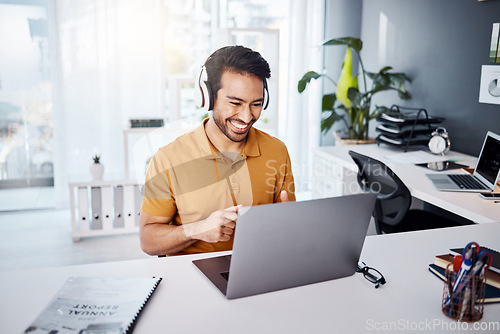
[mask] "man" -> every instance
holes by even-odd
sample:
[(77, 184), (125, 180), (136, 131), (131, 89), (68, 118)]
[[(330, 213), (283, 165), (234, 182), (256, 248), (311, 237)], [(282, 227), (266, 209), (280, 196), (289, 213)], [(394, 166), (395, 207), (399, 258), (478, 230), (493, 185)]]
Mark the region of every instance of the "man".
[(295, 200), (293, 178), (289, 156), (285, 145), (277, 139), (253, 127), (268, 100), (266, 79), (270, 77), (269, 65), (259, 53), (241, 46), (228, 46), (215, 51), (206, 61), (199, 78), (199, 105), (213, 111), (212, 115), (193, 131), (181, 136), (171, 143), (159, 149), (150, 162), (147, 173), (140, 222), (140, 237), (142, 250), (151, 255), (184, 254), (228, 250), (232, 249), (233, 236), (238, 210), (241, 206), (248, 206)]

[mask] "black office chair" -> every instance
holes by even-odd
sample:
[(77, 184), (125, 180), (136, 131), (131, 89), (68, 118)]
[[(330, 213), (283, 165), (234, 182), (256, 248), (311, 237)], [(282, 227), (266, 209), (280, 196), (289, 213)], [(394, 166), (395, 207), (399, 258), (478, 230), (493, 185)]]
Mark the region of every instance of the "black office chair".
[(359, 168), (357, 177), (358, 183), (364, 192), (375, 192), (378, 194), (373, 215), (375, 223), (377, 234), (402, 232), (458, 226), (465, 224), (429, 211), (410, 209), (412, 199), (410, 192), (406, 186), (392, 170), (383, 163), (375, 159), (358, 153), (351, 150), (349, 154)]

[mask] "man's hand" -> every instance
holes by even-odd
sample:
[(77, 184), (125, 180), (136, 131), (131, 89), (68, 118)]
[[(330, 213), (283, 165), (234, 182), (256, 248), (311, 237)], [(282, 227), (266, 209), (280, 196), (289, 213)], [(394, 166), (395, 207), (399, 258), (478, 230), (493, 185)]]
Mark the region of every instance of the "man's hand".
[(201, 240), (206, 242), (213, 243), (223, 241), (229, 241), (231, 236), (234, 232), (237, 218), (237, 213), (242, 204), (225, 209), (216, 211), (203, 221), (194, 224), (188, 224), (184, 225), (186, 236), (190, 236), (195, 239)]
[(141, 242), (141, 246), (144, 252), (151, 255), (158, 255), (173, 254), (179, 252), (200, 240), (212, 243), (223, 241), (229, 241), (231, 236), (234, 232), (237, 218), (237, 212), (243, 205), (238, 205), (222, 210), (215, 211), (206, 219), (191, 223), (178, 226), (169, 224), (173, 218), (152, 216), (141, 211), (140, 234)]

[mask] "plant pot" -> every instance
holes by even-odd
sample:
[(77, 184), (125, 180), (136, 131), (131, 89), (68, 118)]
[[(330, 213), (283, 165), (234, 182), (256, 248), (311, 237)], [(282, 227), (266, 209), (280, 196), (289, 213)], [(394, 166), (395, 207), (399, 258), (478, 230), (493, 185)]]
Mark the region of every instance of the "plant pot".
[(92, 163), (89, 168), (91, 175), (93, 180), (102, 180), (104, 171), (104, 165), (100, 163)]
[(335, 140), (335, 144), (336, 146), (355, 145), (372, 144), (376, 143), (375, 139), (371, 138), (363, 140), (357, 139), (341, 138), (338, 133), (340, 131), (332, 131), (336, 141)]

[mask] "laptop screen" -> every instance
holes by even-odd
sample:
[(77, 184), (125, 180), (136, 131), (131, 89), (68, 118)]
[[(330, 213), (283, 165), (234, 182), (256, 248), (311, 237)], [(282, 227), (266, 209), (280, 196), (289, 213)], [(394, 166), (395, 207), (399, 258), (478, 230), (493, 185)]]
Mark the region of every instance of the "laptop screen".
[(491, 132), (488, 132), (481, 152), (479, 158), (474, 174), (478, 177), (484, 179), (488, 184), (493, 186), (492, 189), (497, 181), (499, 175), (500, 169), (500, 136), (495, 134)]

